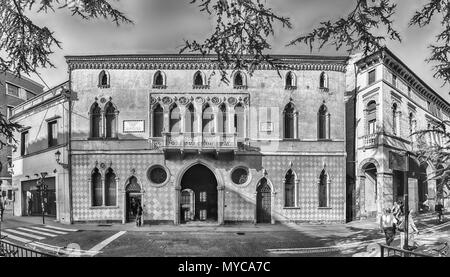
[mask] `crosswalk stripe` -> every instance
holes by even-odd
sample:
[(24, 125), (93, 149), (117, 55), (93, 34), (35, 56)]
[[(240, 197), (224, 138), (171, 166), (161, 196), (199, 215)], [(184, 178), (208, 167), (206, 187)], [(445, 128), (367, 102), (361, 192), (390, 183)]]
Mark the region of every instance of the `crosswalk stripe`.
[(69, 233), (53, 230), (49, 229), (40, 227), (29, 227), (37, 230), (38, 230), (50, 232), (58, 234), (67, 234)]
[(7, 229), (8, 232), (10, 232), (23, 236), (28, 237), (39, 240), (45, 239), (45, 237), (39, 236), (36, 235), (23, 232), (12, 229)]
[(2, 232), (3, 235), (7, 235), (7, 238), (10, 239), (25, 243), (29, 243), (33, 241), (24, 238), (18, 237), (7, 232), (3, 231)]
[(46, 228), (57, 229), (55, 230), (66, 231), (72, 232), (76, 232), (79, 230), (74, 229), (70, 229), (58, 227), (55, 226), (45, 225)]
[(57, 235), (55, 234), (48, 233), (40, 231), (30, 229), (21, 227), (16, 228), (24, 231), (25, 231), (34, 233), (43, 235), (51, 237), (57, 237)]

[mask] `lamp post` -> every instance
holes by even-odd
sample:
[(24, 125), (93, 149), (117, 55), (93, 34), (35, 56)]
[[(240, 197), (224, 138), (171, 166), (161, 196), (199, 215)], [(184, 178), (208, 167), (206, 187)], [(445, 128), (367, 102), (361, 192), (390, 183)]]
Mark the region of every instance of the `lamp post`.
[(408, 182), (409, 162), (409, 157), (410, 152), (406, 151), (405, 156), (406, 161), (405, 161), (404, 182), (404, 223), (405, 229), (404, 233), (405, 233), (404, 245), (402, 246), (404, 250), (409, 250), (408, 241), (409, 232), (408, 228), (409, 224), (409, 199), (408, 195), (409, 191), (408, 186)]
[(45, 206), (47, 195), (47, 185), (46, 185), (44, 180), (47, 175), (47, 173), (46, 172), (42, 172), (40, 177), (37, 182), (37, 187), (40, 194), (41, 201), (42, 219), (42, 223), (45, 224)]

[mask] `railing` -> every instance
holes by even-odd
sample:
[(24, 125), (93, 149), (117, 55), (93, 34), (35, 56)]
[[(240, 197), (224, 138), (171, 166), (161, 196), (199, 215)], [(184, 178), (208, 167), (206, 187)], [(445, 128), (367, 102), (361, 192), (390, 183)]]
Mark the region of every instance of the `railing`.
[(57, 256), (53, 255), (28, 248), (4, 241), (5, 240), (0, 240), (0, 257), (55, 257)]
[(363, 136), (363, 143), (365, 147), (369, 147), (376, 146), (378, 143), (378, 135), (380, 134), (374, 133), (376, 134), (371, 134)]
[(186, 149), (237, 149), (237, 133), (163, 133), (163, 148)]
[(424, 254), (406, 250), (381, 244), (380, 245), (380, 256), (383, 257), (432, 257), (432, 256)]

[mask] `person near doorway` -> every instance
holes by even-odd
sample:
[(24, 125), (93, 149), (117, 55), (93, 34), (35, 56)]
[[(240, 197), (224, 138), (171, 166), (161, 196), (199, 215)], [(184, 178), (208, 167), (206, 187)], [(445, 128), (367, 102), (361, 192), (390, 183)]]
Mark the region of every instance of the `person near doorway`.
[(5, 206), (5, 202), (3, 196), (0, 196), (0, 221), (3, 222), (3, 217)]
[(380, 218), (380, 229), (384, 232), (386, 240), (386, 244), (389, 246), (393, 241), (395, 236), (395, 225), (396, 220), (391, 211), (389, 208), (385, 208), (387, 209), (384, 209), (384, 213)]
[(438, 218), (438, 223), (441, 223), (442, 221), (443, 212), (444, 206), (443, 208), (442, 200), (440, 199), (435, 207), (435, 210), (437, 214)]
[(422, 203), (422, 210), (423, 212), (427, 212), (430, 211), (429, 201), (428, 198), (428, 194), (425, 194), (425, 198), (424, 196), (425, 200)]
[(137, 204), (136, 215), (136, 225), (137, 227), (141, 227), (142, 225), (142, 221), (143, 209), (140, 203)]
[(32, 214), (32, 199), (29, 195), (29, 197), (27, 197), (27, 212), (28, 216), (31, 216)]
[(401, 201), (395, 201), (391, 210), (393, 215), (397, 221), (400, 219), (401, 215), (401, 204), (400, 206)]
[(399, 227), (398, 228), (400, 232), (400, 248), (404, 248), (405, 240), (406, 236), (405, 232), (405, 228), (407, 228), (408, 228), (408, 241), (407, 250), (413, 250), (417, 248), (415, 244), (415, 235), (419, 235), (419, 231), (416, 226), (413, 219), (412, 214), (414, 211), (411, 209), (408, 216), (408, 226), (406, 227), (405, 224), (405, 215), (403, 214), (400, 219)]

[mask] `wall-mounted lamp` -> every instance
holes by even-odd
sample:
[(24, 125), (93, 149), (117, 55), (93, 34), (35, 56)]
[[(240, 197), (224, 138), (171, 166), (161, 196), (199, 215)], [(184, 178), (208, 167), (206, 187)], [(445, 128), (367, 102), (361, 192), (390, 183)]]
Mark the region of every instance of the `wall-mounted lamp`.
[(61, 157), (61, 152), (58, 150), (59, 151), (55, 152), (55, 158), (56, 162), (64, 168), (68, 168), (68, 164), (63, 163), (60, 161)]

